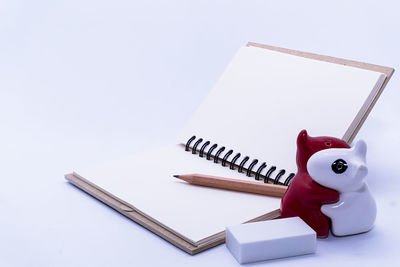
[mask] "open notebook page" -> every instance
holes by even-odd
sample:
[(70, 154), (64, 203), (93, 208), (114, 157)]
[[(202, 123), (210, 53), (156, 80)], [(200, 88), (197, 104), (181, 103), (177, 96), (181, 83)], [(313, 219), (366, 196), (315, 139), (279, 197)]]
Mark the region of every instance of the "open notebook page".
[(189, 184), (173, 177), (174, 174), (199, 173), (241, 179), (247, 179), (243, 174), (233, 173), (217, 164), (213, 164), (208, 161), (185, 152), (179, 144), (167, 147), (151, 150), (115, 161), (83, 169), (78, 169), (74, 173), (134, 207), (139, 212), (156, 221), (173, 231), (184, 239), (193, 244), (199, 243), (205, 238), (225, 230), (225, 226), (243, 223), (270, 212), (280, 207), (280, 198), (257, 195), (212, 188), (203, 187)]
[[(252, 159), (259, 159), (259, 163), (252, 169), (256, 170), (264, 160), (269, 167), (273, 165), (277, 166), (276, 174), (281, 169), (287, 169), (286, 175), (291, 172), (295, 173), (296, 138), (301, 129), (307, 129), (309, 134), (313, 136), (327, 135), (342, 138), (366, 100), (372, 90), (380, 88), (386, 76), (381, 73), (297, 56), (256, 47), (243, 47), (237, 53), (213, 89), (186, 126), (179, 138), (179, 143), (185, 143), (193, 134), (204, 139), (198, 148), (208, 139), (212, 144), (216, 143), (221, 147), (234, 150), (228, 161), (239, 151), (242, 155), (235, 163), (240, 163), (244, 156), (248, 156)], [(250, 159), (245, 166), (250, 165)], [(265, 168), (263, 174), (269, 169)], [(218, 150), (214, 149), (213, 154)]]

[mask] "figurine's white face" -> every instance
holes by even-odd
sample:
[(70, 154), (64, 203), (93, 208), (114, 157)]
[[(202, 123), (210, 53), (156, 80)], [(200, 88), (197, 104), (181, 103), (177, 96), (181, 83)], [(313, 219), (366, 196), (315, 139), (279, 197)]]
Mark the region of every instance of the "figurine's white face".
[(368, 172), (366, 165), (366, 143), (360, 139), (351, 149), (339, 148), (326, 149), (318, 152), (311, 156), (307, 163), (307, 169), (312, 179), (321, 185), (342, 192), (354, 191), (360, 189), (364, 183), (364, 178)]

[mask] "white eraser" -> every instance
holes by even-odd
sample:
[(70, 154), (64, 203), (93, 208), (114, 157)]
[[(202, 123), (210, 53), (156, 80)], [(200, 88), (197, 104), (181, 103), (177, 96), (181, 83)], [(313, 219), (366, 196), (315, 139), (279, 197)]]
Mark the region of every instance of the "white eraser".
[(287, 218), (250, 223), (231, 226), (226, 228), (226, 246), (239, 263), (246, 263), (299, 255), (314, 253), (316, 249), (316, 232), (298, 217)]

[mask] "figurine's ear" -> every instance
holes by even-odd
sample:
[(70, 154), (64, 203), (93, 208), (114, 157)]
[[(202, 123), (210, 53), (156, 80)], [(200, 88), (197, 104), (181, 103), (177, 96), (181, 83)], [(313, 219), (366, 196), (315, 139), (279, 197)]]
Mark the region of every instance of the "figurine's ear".
[(308, 135), (307, 131), (304, 129), (301, 131), (300, 132), (297, 138), (297, 145), (300, 145), (305, 143), (309, 136)]
[(354, 146), (354, 153), (365, 162), (366, 160), (367, 145), (366, 145), (365, 141), (361, 140), (359, 140)]

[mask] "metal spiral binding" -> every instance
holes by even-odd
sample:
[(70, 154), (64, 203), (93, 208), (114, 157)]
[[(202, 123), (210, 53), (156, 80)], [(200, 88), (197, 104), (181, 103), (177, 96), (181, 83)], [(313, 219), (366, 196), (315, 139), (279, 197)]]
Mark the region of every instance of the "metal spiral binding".
[[(281, 181), (287, 170), (281, 169), (273, 179), (271, 176), (277, 168), (276, 166), (270, 166), (267, 171), (264, 175), (262, 173), (267, 167), (266, 161), (261, 164), (254, 173), (253, 169), (259, 161), (258, 159), (253, 159), (250, 164), (246, 171), (246, 176), (251, 177), (253, 173), (256, 180), (261, 180), (261, 176), (263, 176), (263, 181), (265, 184), (271, 181), (275, 184), (282, 184), (288, 186), (291, 181), (295, 176), (294, 172), (289, 174), (284, 181)], [(221, 164), (225, 167), (228, 159), (234, 152), (232, 149), (227, 151), (224, 156), (220, 155), (226, 150), (225, 146), (221, 146), (217, 151), (214, 157), (214, 163), (218, 163), (221, 159)], [(242, 159), (238, 165), (236, 165), (236, 161), (241, 157), (241, 153), (237, 153), (230, 162), (229, 168), (233, 170), (237, 167), (238, 172), (241, 173), (243, 172), (244, 166), (250, 159), (247, 155)], [(204, 157), (204, 153), (206, 149), (211, 143), (210, 141), (205, 141), (201, 146), (199, 152), (199, 157)], [(212, 153), (218, 146), (215, 142), (208, 150), (206, 153), (206, 159), (211, 161)], [(203, 142), (203, 138), (199, 138), (193, 145), (191, 149), (192, 150), (192, 154), (196, 154), (198, 146)], [(186, 143), (185, 148), (186, 151), (190, 151), (190, 146), (192, 142), (196, 139), (196, 136), (192, 136)]]

